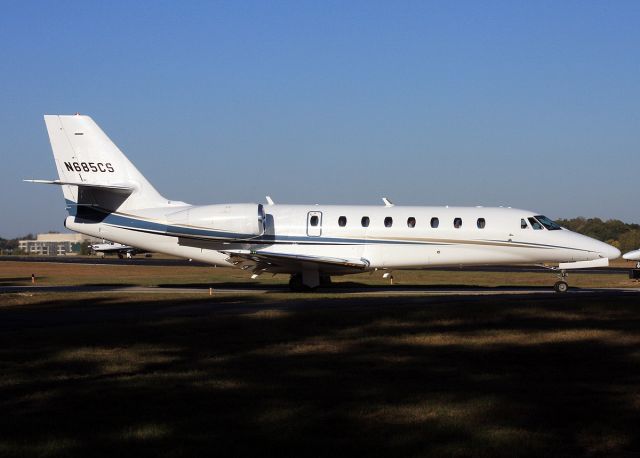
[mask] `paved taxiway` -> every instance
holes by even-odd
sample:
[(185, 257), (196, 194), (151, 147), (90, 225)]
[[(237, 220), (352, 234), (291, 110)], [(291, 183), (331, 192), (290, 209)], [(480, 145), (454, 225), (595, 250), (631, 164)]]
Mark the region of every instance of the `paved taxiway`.
[[(217, 288), (189, 287), (160, 287), (97, 285), (81, 285), (79, 286), (0, 286), (0, 294), (5, 293), (110, 293), (133, 294), (194, 294), (198, 295), (288, 293), (288, 288), (284, 286), (230, 288), (230, 287)], [(550, 287), (487, 287), (451, 288), (412, 286), (383, 286), (379, 287), (334, 287), (318, 290), (317, 293), (325, 294), (346, 295), (401, 296), (411, 295), (430, 296), (493, 296), (538, 295), (557, 295)], [(609, 295), (632, 294), (640, 294), (640, 289), (628, 288), (570, 288), (566, 294), (604, 294)]]
[[(209, 264), (183, 259), (152, 258), (140, 257), (128, 259), (120, 259), (116, 257), (107, 257), (101, 258), (96, 256), (86, 257), (78, 257), (74, 256), (62, 257), (34, 256), (1, 256), (0, 261), (21, 262), (37, 262), (71, 264), (102, 265), (121, 265), (178, 267), (183, 266), (213, 267)], [(435, 267), (422, 270), (427, 270), (475, 272), (549, 272), (549, 269), (533, 265), (524, 265), (522, 266), (470, 266), (448, 267)], [(627, 273), (634, 266), (630, 265), (629, 267), (612, 267), (583, 269), (571, 271), (573, 273), (608, 274)]]

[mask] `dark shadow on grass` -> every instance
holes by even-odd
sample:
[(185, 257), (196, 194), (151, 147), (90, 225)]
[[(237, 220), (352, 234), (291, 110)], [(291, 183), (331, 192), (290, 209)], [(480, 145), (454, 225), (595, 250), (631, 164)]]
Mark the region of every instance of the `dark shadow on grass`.
[(266, 289), (279, 291), (284, 290), (288, 291), (288, 284), (248, 282), (247, 281), (229, 282), (220, 282), (212, 281), (210, 282), (188, 283), (164, 283), (156, 285), (159, 288), (169, 289), (176, 288), (199, 288), (206, 289), (210, 288), (231, 289), (264, 290)]
[(469, 284), (457, 284), (453, 283), (447, 284), (429, 284), (407, 283), (397, 283), (393, 285), (388, 284), (384, 285), (369, 284), (350, 281), (344, 282), (335, 282), (329, 286), (317, 288), (321, 291), (329, 292), (334, 291), (341, 291), (347, 289), (367, 289), (384, 291), (405, 290), (427, 291), (431, 290), (435, 291), (444, 290), (456, 290), (465, 291), (478, 290), (489, 291), (493, 290), (497, 291), (510, 290), (534, 290), (547, 291), (551, 289), (551, 286), (532, 286), (522, 285), (489, 286)]
[(114, 288), (123, 287), (121, 288), (140, 286), (140, 283), (111, 282), (106, 282), (102, 283), (96, 282), (92, 283), (90, 282), (88, 283), (84, 283), (81, 285), (77, 285), (80, 287), (86, 286), (86, 287), (109, 288)]
[[(396, 291), (400, 290), (415, 291), (444, 291), (449, 290), (454, 291), (510, 291), (514, 290), (533, 291), (550, 291), (553, 286), (529, 286), (525, 285), (491, 286), (468, 284), (418, 284), (414, 283), (378, 284), (371, 284), (354, 281), (339, 281), (327, 286), (320, 286), (313, 291), (323, 293), (342, 293), (346, 291)], [(166, 283), (158, 284), (157, 287), (166, 289), (187, 288), (206, 288), (260, 290), (289, 291), (287, 283), (268, 283), (239, 281), (235, 282), (213, 282), (187, 283)], [(580, 289), (575, 286), (571, 289)]]
[[(0, 286), (22, 286), (31, 285), (32, 280), (30, 276), (25, 276), (21, 277), (6, 277), (0, 278)], [(40, 281), (47, 278), (46, 276), (36, 277), (36, 281)]]
[(221, 296), (199, 300), (99, 298), (57, 301), (46, 299), (33, 305), (0, 309), (0, 412), (0, 454), (7, 456), (61, 455), (72, 456), (268, 456), (546, 456), (629, 456), (638, 451), (640, 366), (637, 348), (640, 328), (640, 309), (636, 295), (585, 294), (580, 296), (457, 298), (394, 297), (317, 299), (310, 295), (282, 303), (263, 295), (247, 297)]

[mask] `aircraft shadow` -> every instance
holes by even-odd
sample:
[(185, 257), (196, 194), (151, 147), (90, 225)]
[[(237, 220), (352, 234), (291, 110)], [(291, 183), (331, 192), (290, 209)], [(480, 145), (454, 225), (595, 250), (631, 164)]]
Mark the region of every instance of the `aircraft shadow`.
[[(551, 285), (547, 286), (509, 285), (492, 286), (461, 284), (399, 284), (391, 285), (387, 284), (381, 285), (375, 285), (350, 281), (345, 282), (335, 282), (329, 285), (322, 285), (311, 292), (326, 293), (363, 292), (376, 291), (387, 291), (391, 292), (398, 291), (458, 291), (463, 292), (484, 291), (488, 292), (493, 291), (551, 291)], [(157, 287), (169, 290), (185, 288), (204, 289), (212, 288), (227, 289), (244, 289), (250, 291), (258, 291), (265, 290), (277, 292), (289, 292), (289, 287), (285, 284), (277, 284), (250, 282), (201, 282), (199, 283), (170, 283), (158, 284)], [(572, 287), (572, 290), (579, 290), (579, 287)]]

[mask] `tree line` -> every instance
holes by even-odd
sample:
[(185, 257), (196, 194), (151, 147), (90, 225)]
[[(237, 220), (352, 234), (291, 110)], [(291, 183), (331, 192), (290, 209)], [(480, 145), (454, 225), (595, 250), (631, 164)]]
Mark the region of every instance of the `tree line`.
[(0, 237), (0, 253), (5, 254), (11, 253), (16, 254), (18, 253), (19, 240), (34, 240), (37, 238), (32, 234), (30, 233), (24, 236), (11, 239), (7, 239)]
[(589, 218), (579, 217), (577, 218), (556, 220), (557, 223), (568, 229), (602, 241), (614, 246), (621, 250), (623, 253), (640, 248), (640, 224), (635, 224), (625, 223), (619, 220), (613, 219), (604, 221), (599, 218)]

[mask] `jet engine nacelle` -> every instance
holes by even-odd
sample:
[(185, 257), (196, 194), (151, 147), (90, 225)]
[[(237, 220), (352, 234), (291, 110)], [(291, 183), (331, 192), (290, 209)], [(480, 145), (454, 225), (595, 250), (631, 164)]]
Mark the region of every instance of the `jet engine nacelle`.
[[(170, 224), (168, 232), (182, 236), (197, 236), (202, 235), (208, 237), (234, 240), (239, 239), (248, 239), (263, 235), (265, 231), (266, 216), (262, 204), (220, 204), (214, 205), (196, 206), (168, 215), (167, 219)], [(210, 235), (205, 233), (211, 231)]]

